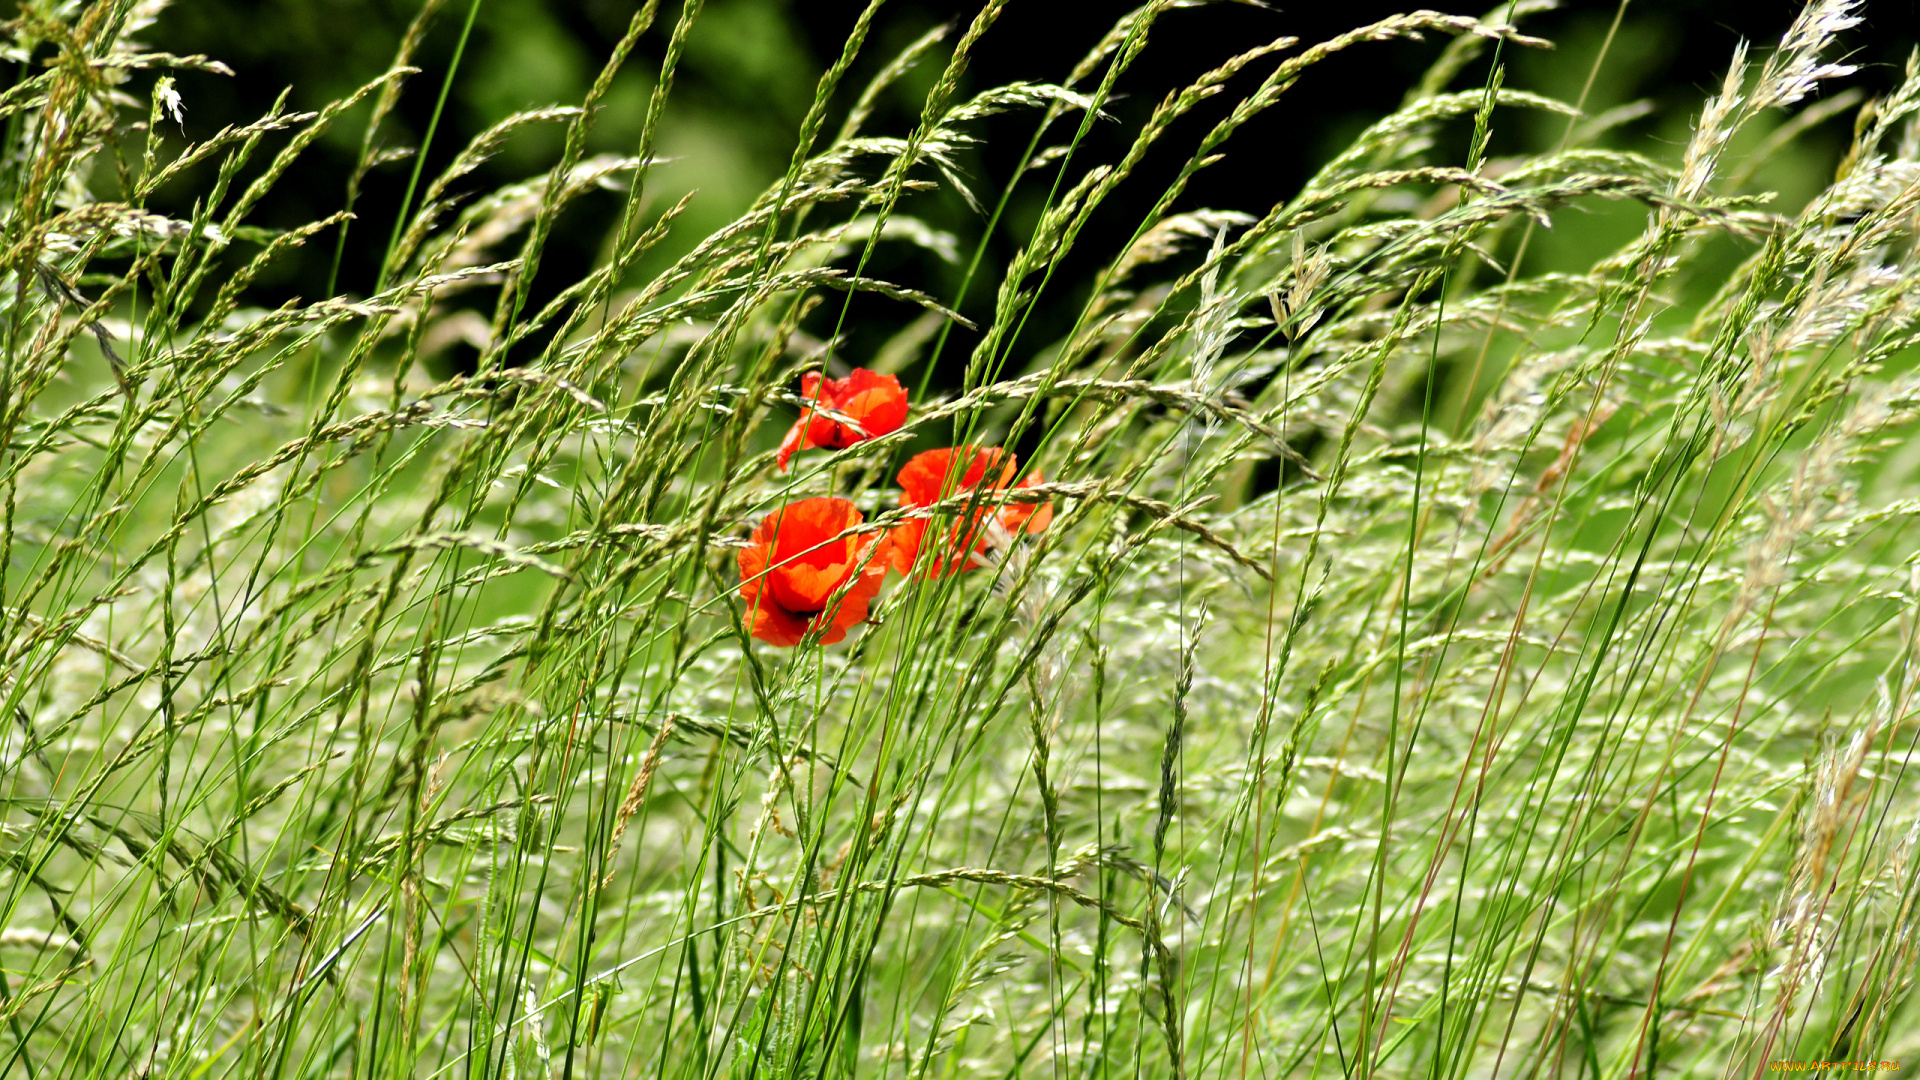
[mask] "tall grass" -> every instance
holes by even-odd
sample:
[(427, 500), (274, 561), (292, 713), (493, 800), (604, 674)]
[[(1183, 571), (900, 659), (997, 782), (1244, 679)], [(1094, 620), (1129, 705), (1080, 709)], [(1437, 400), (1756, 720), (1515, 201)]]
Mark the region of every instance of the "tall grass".
[[(471, 27), (470, 11), (429, 0), (386, 73), (318, 114), (286, 110), (182, 145), (172, 69), (219, 67), (138, 43), (165, 0), (31, 1), (9, 29), (18, 76), (5, 94), (0, 674), (0, 1077), (688, 1077), (1739, 1076), (1783, 1060), (1914, 1060), (1915, 937), (1920, 570), (1915, 569), (1920, 64), (1894, 95), (1861, 107), (1839, 175), (1803, 208), (1778, 207), (1748, 185), (1756, 163), (1825, 117), (1859, 4), (1815, 0), (1776, 50), (1740, 55), (1669, 158), (1599, 148), (1611, 121), (1504, 84), (1528, 2), (1477, 19), (1414, 12), (1320, 43), (1262, 42), (1163, 100), (1111, 161), (1086, 146), (1175, 2), (1151, 0), (1051, 83), (968, 89), (966, 63), (1005, 5), (917, 42), (867, 88), (848, 83), (880, 5), (870, 5), (819, 85), (785, 173), (748, 211), (651, 278), (636, 272), (681, 212), (647, 199), (655, 138), (699, 4), (642, 5), (585, 102), (512, 116), (415, 184), (399, 223), (334, 216), (280, 233), (252, 224), (259, 201), (330, 125), (366, 124), (353, 191), (384, 157), (399, 93), (446, 94), (451, 72), (409, 74), (423, 35)], [(841, 644), (779, 650), (747, 637), (734, 554), (763, 516), (808, 495), (855, 499), (874, 532), (904, 520), (892, 478), (911, 447), (1018, 446), (1055, 518), (1043, 533), (995, 538), (976, 571), (886, 586), (871, 621)], [(1193, 206), (1195, 173), (1252, 166), (1234, 134), (1328, 55), (1422, 34), (1453, 39), (1405, 103), (1261, 217)], [(1034, 133), (1012, 189), (1045, 191), (1047, 209), (1008, 266), (915, 217), (992, 115), (1011, 111)], [(903, 430), (773, 470), (803, 371), (897, 369), (917, 394)], [(376, 291), (256, 308), (250, 282), (295, 246), (385, 251)], [(873, 277), (873, 252), (898, 243), (944, 252), (996, 301), (965, 364), (947, 347), (958, 301)], [(645, 36), (666, 42), (642, 138), (629, 157), (585, 153), (598, 99)], [(1533, 273), (1526, 250), (1604, 199), (1644, 212), (1639, 235), (1578, 273)], [(596, 186), (623, 193), (599, 266), (542, 263), (557, 215)], [(564, 128), (554, 169), (497, 191), (472, 190), (472, 169), (520, 127)], [(874, 293), (927, 314), (874, 356), (845, 352), (851, 294)], [(868, 131), (882, 87), (917, 62), (940, 71), (911, 130)], [(1184, 163), (1145, 217), (1117, 231), (1098, 213), (1146, 159)], [(1565, 137), (1542, 153), (1492, 156), (1490, 133), (1519, 109), (1564, 116)], [(1069, 335), (1049, 342), (1024, 331), (1036, 307), (1078, 304)], [(471, 374), (433, 376), (454, 340), (480, 349)], [(1083, 290), (1055, 278), (1068, 254), (1105, 266)], [(1006, 228), (1004, 192), (980, 191), (983, 232)], [(1234, 102), (1212, 129), (1181, 121), (1209, 97)], [(190, 220), (146, 208), (184, 188)], [(935, 358), (965, 384), (931, 392)]]

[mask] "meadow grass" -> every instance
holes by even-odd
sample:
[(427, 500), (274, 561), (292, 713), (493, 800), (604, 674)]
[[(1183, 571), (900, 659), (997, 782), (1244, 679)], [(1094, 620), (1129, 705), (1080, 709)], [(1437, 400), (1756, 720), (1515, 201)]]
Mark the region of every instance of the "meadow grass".
[[(1260, 42), (1159, 103), (1111, 161), (1085, 148), (1174, 2), (1139, 7), (1054, 82), (972, 89), (966, 63), (1006, 4), (923, 37), (864, 88), (847, 77), (873, 44), (874, 2), (820, 81), (784, 174), (735, 222), (691, 243), (646, 192), (677, 63), (702, 5), (642, 5), (585, 102), (513, 115), (436, 173), (416, 163), (398, 221), (349, 216), (402, 92), (448, 98), (453, 72), (413, 72), (426, 33), (468, 34), (476, 5), (427, 2), (386, 72), (346, 100), (181, 142), (173, 70), (221, 68), (140, 45), (159, 0), (33, 1), (12, 22), (4, 152), (6, 346), (0, 380), (0, 762), (0, 1077), (694, 1077), (1741, 1076), (1783, 1060), (1913, 1060), (1917, 804), (1904, 773), (1920, 730), (1920, 569), (1915, 568), (1920, 64), (1883, 100), (1836, 97), (1855, 0), (1811, 2), (1779, 46), (1735, 55), (1684, 144), (1651, 156), (1606, 147), (1612, 114), (1505, 85), (1531, 1), (1473, 19), (1420, 11), (1322, 42)], [(1008, 498), (1051, 504), (1044, 532), (992, 535), (971, 572), (887, 583), (870, 621), (842, 643), (778, 649), (748, 637), (735, 555), (764, 516), (805, 496), (854, 499), (872, 536), (905, 520), (893, 476), (913, 448), (1017, 446), (1035, 486), (938, 502), (933, 528)], [(1253, 167), (1234, 136), (1323, 58), (1417, 35), (1452, 40), (1403, 104), (1261, 217), (1192, 205), (1198, 172)], [(899, 370), (915, 396), (902, 430), (773, 468), (803, 371)], [(365, 132), (341, 212), (292, 231), (260, 229), (249, 215), (319, 136), (342, 123)], [(917, 202), (955, 184), (983, 117), (1008, 112), (1032, 130), (1020, 172), (980, 201), (980, 237), (953, 237), (915, 216)], [(297, 247), (385, 251), (373, 292), (255, 307), (256, 274)], [(1838, 175), (1803, 207), (1779, 207), (1751, 183), (1758, 165), (1846, 107), (1856, 119)], [(996, 297), (969, 356), (948, 347), (961, 302), (874, 277), (875, 251), (922, 244)], [(585, 153), (596, 105), (641, 39), (663, 43), (642, 138), (627, 156)], [(1633, 239), (1576, 272), (1534, 272), (1527, 252), (1604, 201), (1639, 215)], [(558, 214), (593, 189), (620, 194), (597, 266), (542, 264)], [(473, 169), (523, 126), (565, 130), (554, 168), (494, 192), (472, 188)], [(872, 356), (845, 351), (855, 292), (926, 313)], [(1146, 159), (1181, 164), (1144, 217), (1118, 230), (1097, 214)], [(876, 100), (913, 65), (938, 72), (910, 129), (871, 132)], [(1006, 267), (983, 257), (1016, 189), (1045, 192), (1045, 211)], [(1538, 153), (1492, 154), (1490, 133), (1520, 110), (1545, 111), (1565, 133)], [(1064, 338), (1024, 333), (1038, 306), (1077, 305)], [(147, 209), (157, 192), (185, 190), (189, 220)], [(1069, 252), (1104, 267), (1088, 281), (1055, 280)], [(637, 271), (667, 237), (686, 253), (657, 273)], [(463, 374), (439, 360), (459, 340), (480, 354)]]

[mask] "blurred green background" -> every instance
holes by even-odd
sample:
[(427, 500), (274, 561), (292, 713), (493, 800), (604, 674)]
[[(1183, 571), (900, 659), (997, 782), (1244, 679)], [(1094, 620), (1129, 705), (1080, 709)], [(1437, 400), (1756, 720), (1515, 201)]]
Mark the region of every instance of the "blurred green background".
[[(655, 210), (696, 189), (692, 209), (639, 274), (655, 269), (736, 214), (784, 168), (818, 76), (834, 58), (863, 5), (842, 0), (711, 0), (693, 30), (656, 150), (672, 160), (650, 173), (646, 197)], [(259, 116), (284, 88), (297, 108), (316, 109), (383, 71), (420, 0), (195, 0), (170, 7), (146, 36), (157, 48), (219, 57), (235, 68), (235, 78), (189, 73), (181, 79), (190, 138)], [(469, 13), (474, 27), (452, 84), (448, 111), (426, 155), (430, 174), (484, 127), (519, 109), (580, 101), (637, 6), (620, 0), (449, 0), (430, 30), (399, 112), (379, 140), (389, 148), (418, 145)], [(1630, 5), (1588, 100), (1589, 113), (1644, 99), (1647, 114), (1609, 133), (1603, 143), (1671, 158), (1740, 39), (1769, 48), (1800, 9), (1794, 0), (1645, 0)], [(1228, 159), (1201, 174), (1183, 203), (1263, 213), (1366, 124), (1391, 111), (1443, 45), (1441, 41), (1362, 46), (1316, 68), (1274, 109), (1227, 144)], [(1146, 113), (1169, 91), (1249, 45), (1288, 33), (1310, 42), (1410, 6), (1355, 0), (1275, 9), (1227, 2), (1169, 13), (1109, 109), (1122, 122), (1099, 124), (1081, 162), (1115, 159)], [(1045, 4), (1016, 0), (981, 43), (967, 77), (971, 89), (1022, 79), (1057, 82), (1130, 4)], [(1555, 52), (1511, 51), (1507, 85), (1577, 99), (1618, 10), (1613, 0), (1577, 0), (1524, 21), (1527, 31), (1559, 42)], [(337, 125), (261, 208), (258, 223), (287, 228), (339, 210), (365, 125), (365, 108)], [(678, 5), (668, 4), (617, 81), (593, 130), (591, 151), (632, 153)], [(1850, 82), (1881, 93), (1897, 82), (1920, 25), (1920, 0), (1873, 0), (1865, 10), (1870, 23), (1848, 35), (1863, 73)], [(1529, 250), (1529, 270), (1577, 269), (1640, 228), (1644, 213), (1628, 203), (1584, 208)], [(403, 160), (383, 167), (366, 182), (339, 281), (344, 292), (368, 291), (412, 164)], [(1752, 182), (1790, 209), (1830, 177), (1853, 118), (1849, 108), (1759, 168)], [(579, 267), (601, 257), (620, 196), (600, 191), (576, 204), (558, 225), (534, 302), (576, 279)], [(970, 5), (896, 0), (885, 5), (837, 103), (842, 108), (881, 65), (933, 25), (973, 17)], [(1099, 218), (1124, 237), (1233, 94), (1185, 119), (1153, 162), (1130, 180)], [(1031, 113), (990, 120), (964, 165), (968, 179), (991, 203), (1032, 133)], [(471, 180), (475, 192), (540, 173), (557, 158), (562, 128), (551, 123), (522, 133)], [(321, 243), (274, 267), (256, 290), (259, 304), (324, 292), (333, 246)], [(876, 274), (954, 299), (960, 268), (926, 253), (884, 250)], [(895, 86), (868, 131), (904, 135), (945, 58), (943, 53)], [(1006, 223), (990, 243), (985, 279), (991, 282), (1037, 215), (1048, 185), (1034, 181), (1014, 197)], [(901, 305), (862, 296), (856, 304), (850, 355), (860, 356), (917, 314)], [(1493, 151), (1553, 146), (1565, 129), (1560, 118), (1514, 112), (1498, 120)], [(959, 235), (967, 251), (984, 222), (955, 194), (916, 198), (910, 212)], [(1071, 290), (1112, 251), (1086, 243), (1052, 286)], [(991, 287), (978, 284), (959, 306), (977, 316), (993, 301)], [(963, 335), (945, 351), (943, 383), (972, 347)], [(1027, 341), (1051, 340), (1044, 304)], [(1429, 5), (1464, 14), (1483, 13), (1483, 3)], [(1459, 86), (1479, 85), (1485, 63), (1463, 72)], [(1465, 131), (1457, 148), (1437, 147), (1439, 158), (1463, 157)]]

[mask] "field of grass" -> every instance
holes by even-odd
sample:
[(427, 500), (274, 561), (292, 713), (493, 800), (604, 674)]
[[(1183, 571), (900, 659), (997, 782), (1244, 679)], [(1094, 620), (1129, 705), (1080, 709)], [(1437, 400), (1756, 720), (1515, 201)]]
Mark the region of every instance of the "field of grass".
[[(1635, 108), (1587, 109), (1611, 40), (1584, 58), (1581, 95), (1547, 98), (1510, 79), (1538, 0), (1505, 3), (1480, 20), (1418, 11), (1323, 42), (1252, 41), (1128, 130), (1124, 156), (1085, 150), (1176, 2), (1149, 0), (1046, 82), (977, 88), (964, 73), (1006, 0), (920, 39), (867, 86), (846, 77), (874, 43), (864, 15), (816, 89), (785, 174), (730, 225), (689, 238), (647, 182), (698, 3), (643, 4), (586, 100), (511, 116), (439, 170), (389, 137), (398, 95), (444, 95), (454, 72), (412, 66), (427, 33), (465, 34), (477, 4), (429, 0), (384, 75), (335, 105), (185, 139), (175, 73), (221, 66), (142, 45), (158, 0), (28, 0), (7, 30), (0, 308), (0, 1078), (549, 1078), (1740, 1077), (1782, 1061), (1920, 1062), (1915, 1002), (1920, 805), (1906, 771), (1920, 733), (1920, 60), (1879, 100), (1849, 89), (1858, 0), (1810, 2), (1784, 40), (1740, 51), (1670, 144), (1625, 145)], [(1196, 205), (1196, 175), (1259, 166), (1235, 135), (1321, 59), (1415, 36), (1450, 43), (1396, 111), (1258, 216)], [(345, 128), (365, 147), (337, 214), (285, 231), (252, 216), (317, 138)], [(261, 306), (254, 279), (293, 252), (383, 252), (375, 288)], [(640, 40), (664, 42), (638, 144), (619, 156), (586, 152), (596, 107)], [(474, 168), (530, 125), (560, 132), (552, 168), (495, 191), (473, 186)], [(961, 165), (989, 115), (1026, 123), (1022, 171), (991, 186)], [(1775, 197), (1760, 180), (1821, 132), (1847, 147), (1809, 197)], [(597, 264), (542, 258), (561, 213), (609, 205)], [(920, 247), (965, 273), (960, 297), (875, 273), (897, 247)], [(1101, 211), (1147, 161), (1179, 166), (1147, 214), (1118, 228)], [(872, 105), (911, 69), (935, 72), (916, 125), (880, 130)], [(900, 380), (904, 422), (828, 395), (855, 368)], [(351, 214), (363, 178), (395, 163), (412, 178), (399, 220)], [(919, 313), (878, 349), (851, 350), (854, 297)], [(1010, 264), (983, 256), (1016, 191), (1046, 199)], [(907, 472), (919, 452), (1000, 447), (994, 470)], [(979, 231), (956, 236), (915, 213), (962, 187)], [(967, 356), (949, 342), (967, 291), (996, 298)], [(1493, 133), (1522, 124), (1551, 138), (1514, 154)], [(799, 542), (793, 522), (831, 499), (837, 516)], [(1063, 337), (1030, 333), (1037, 312), (1072, 315)]]

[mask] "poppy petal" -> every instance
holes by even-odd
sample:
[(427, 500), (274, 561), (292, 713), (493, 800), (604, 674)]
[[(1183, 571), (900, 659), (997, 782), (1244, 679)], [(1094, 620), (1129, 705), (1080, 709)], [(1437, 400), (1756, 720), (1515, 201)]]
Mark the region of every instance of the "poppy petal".
[(888, 550), (884, 553), (892, 569), (904, 576), (910, 573), (917, 556), (926, 525), (924, 521), (908, 520), (893, 529), (887, 536)]
[(789, 610), (798, 613), (816, 613), (825, 609), (834, 592), (846, 581), (850, 567), (844, 564), (836, 564), (825, 567), (814, 566), (803, 563), (788, 563), (776, 567), (769, 576), (770, 590), (777, 602)]
[(806, 421), (802, 419), (795, 422), (784, 437), (776, 454), (776, 469), (784, 473), (790, 460), (794, 454), (806, 447)]
[(792, 647), (798, 645), (804, 637), (808, 628), (808, 622), (768, 601), (750, 607), (746, 618), (751, 636), (779, 647)]
[(904, 394), (897, 389), (878, 388), (859, 393), (849, 398), (841, 408), (842, 412), (857, 420), (868, 438), (884, 435), (899, 429), (904, 422), (907, 412), (907, 402)]
[(754, 531), (750, 544), (736, 555), (741, 575), (740, 595), (747, 601), (746, 627), (758, 639), (786, 648), (800, 643), (811, 629), (825, 645), (844, 639), (847, 629), (867, 620), (871, 602), (883, 581), (893, 548), (886, 541), (846, 534), (864, 519), (851, 501), (834, 498), (814, 498), (797, 501), (766, 517)]
[(896, 478), (902, 489), (901, 506), (926, 506), (938, 501), (942, 485), (946, 478), (954, 449), (936, 449), (917, 454), (904, 465)]

